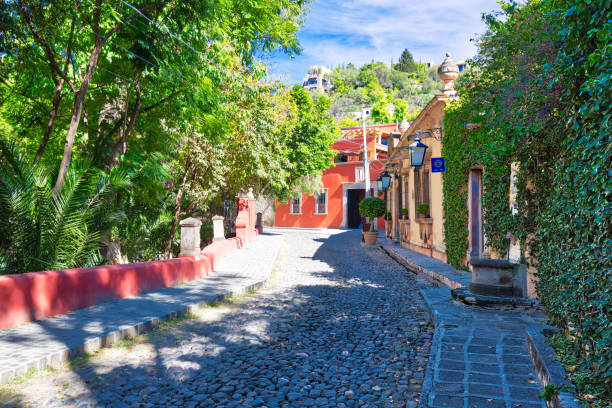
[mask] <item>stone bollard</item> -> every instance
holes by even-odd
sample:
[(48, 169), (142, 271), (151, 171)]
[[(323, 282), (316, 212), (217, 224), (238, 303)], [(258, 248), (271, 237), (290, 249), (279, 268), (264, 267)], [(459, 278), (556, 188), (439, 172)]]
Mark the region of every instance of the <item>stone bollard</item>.
[(212, 216), (213, 228), (213, 235), (214, 233), (213, 241), (221, 241), (225, 240), (224, 229), (223, 220), (224, 222), (224, 217), (218, 215), (213, 217)]
[(200, 220), (191, 217), (180, 221), (181, 233), (180, 235), (181, 241), (180, 245), (181, 247), (179, 256), (190, 256), (199, 257), (201, 249), (200, 248), (200, 230), (202, 223)]
[(257, 212), (256, 215), (256, 221), (255, 228), (258, 234), (262, 234), (263, 232), (263, 215), (261, 212)]

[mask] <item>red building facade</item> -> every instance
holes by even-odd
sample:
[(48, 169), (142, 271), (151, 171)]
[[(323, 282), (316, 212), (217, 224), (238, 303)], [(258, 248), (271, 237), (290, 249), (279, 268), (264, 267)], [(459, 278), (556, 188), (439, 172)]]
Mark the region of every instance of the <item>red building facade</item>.
[[(363, 222), (358, 211), (358, 202), (365, 197), (365, 175), (363, 157), (363, 127), (342, 128), (342, 138), (335, 142), (333, 148), (339, 152), (331, 167), (322, 174), (323, 189), (320, 194), (312, 195), (305, 195), (291, 199), (287, 202), (276, 202), (275, 225), (281, 227), (320, 228), (359, 228)], [(368, 125), (366, 129), (371, 187), (370, 194), (377, 195), (376, 179), (384, 171), (387, 155), (387, 141), (391, 134), (396, 129), (396, 124)], [(378, 229), (384, 229), (384, 221), (382, 217), (377, 222)]]

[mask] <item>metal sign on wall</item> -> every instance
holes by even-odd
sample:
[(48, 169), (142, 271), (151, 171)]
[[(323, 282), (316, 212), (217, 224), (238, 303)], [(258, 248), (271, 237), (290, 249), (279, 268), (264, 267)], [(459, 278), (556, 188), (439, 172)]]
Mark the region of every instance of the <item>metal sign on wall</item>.
[(443, 157), (434, 157), (436, 158), (431, 158), (431, 172), (434, 173), (445, 172), (446, 168), (445, 167), (445, 158)]

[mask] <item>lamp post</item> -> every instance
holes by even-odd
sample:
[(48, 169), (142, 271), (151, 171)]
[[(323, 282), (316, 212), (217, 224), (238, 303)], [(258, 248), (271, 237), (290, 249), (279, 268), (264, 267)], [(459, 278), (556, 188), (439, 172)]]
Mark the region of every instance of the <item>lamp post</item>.
[(362, 108), (363, 142), (363, 161), (364, 165), (365, 187), (365, 197), (370, 197), (370, 183), (369, 160), (367, 147), (366, 126), (366, 108)]

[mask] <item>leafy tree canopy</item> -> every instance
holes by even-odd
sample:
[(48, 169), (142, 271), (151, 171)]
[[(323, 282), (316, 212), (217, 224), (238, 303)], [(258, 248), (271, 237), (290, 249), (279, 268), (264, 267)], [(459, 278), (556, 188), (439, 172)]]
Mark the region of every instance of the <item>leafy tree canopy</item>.
[[(409, 51), (405, 50), (403, 54), (405, 58), (391, 68), (382, 62), (370, 62), (358, 68), (351, 63), (336, 67), (331, 74), (331, 79), (333, 87), (330, 93), (331, 101), (330, 113), (338, 120), (346, 116), (350, 112), (361, 112), (362, 106), (373, 106), (370, 123), (380, 123), (413, 119), (433, 96), (440, 91), (442, 84), (437, 75), (437, 67), (428, 68), (425, 64), (415, 63)], [(406, 62), (409, 57), (412, 68), (407, 71), (398, 69), (399, 65)]]

